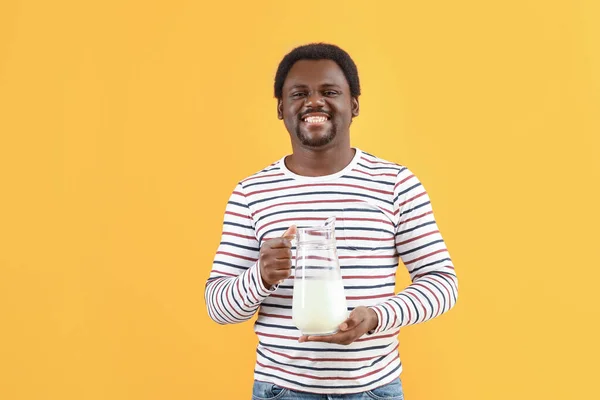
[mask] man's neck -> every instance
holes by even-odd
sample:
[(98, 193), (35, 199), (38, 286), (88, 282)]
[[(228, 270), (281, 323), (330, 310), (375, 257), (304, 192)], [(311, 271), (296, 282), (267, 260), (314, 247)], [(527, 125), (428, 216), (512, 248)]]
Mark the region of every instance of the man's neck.
[(351, 162), (355, 155), (356, 151), (348, 145), (342, 148), (336, 147), (320, 150), (309, 149), (302, 147), (293, 149), (293, 154), (285, 158), (286, 167), (295, 174), (302, 176), (314, 177), (334, 174), (344, 169)]

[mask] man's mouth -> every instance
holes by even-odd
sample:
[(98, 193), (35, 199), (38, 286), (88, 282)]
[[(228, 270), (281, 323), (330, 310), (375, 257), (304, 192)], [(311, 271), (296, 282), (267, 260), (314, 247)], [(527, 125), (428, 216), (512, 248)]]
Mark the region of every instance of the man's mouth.
[(301, 120), (305, 123), (311, 125), (316, 125), (323, 124), (326, 122), (330, 120), (330, 118), (328, 114), (322, 113), (309, 113), (302, 116)]

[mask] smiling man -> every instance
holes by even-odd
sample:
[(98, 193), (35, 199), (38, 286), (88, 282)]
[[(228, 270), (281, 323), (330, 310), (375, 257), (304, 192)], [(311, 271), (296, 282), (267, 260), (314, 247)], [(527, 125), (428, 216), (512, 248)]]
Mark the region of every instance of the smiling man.
[[(208, 313), (215, 322), (226, 324), (247, 321), (258, 312), (254, 330), (259, 339), (254, 375), (253, 399), (402, 399), (401, 364), (398, 353), (398, 335), (400, 328), (429, 320), (451, 309), (457, 301), (458, 284), (452, 261), (436, 223), (428, 195), (420, 181), (407, 167), (386, 161), (351, 146), (350, 125), (359, 114), (360, 84), (356, 65), (348, 54), (337, 46), (319, 43), (298, 47), (284, 57), (277, 71), (274, 84), (278, 118), (283, 120), (291, 139), (292, 153), (238, 183), (227, 204), (221, 240), (205, 290)], [(341, 324), (337, 333), (327, 336), (302, 336), (292, 322), (293, 265), (294, 249), (292, 242), (296, 226), (317, 225), (332, 216), (336, 217), (337, 248), (349, 312), (348, 319)], [(396, 271), (401, 260), (413, 282), (399, 293), (394, 293)]]

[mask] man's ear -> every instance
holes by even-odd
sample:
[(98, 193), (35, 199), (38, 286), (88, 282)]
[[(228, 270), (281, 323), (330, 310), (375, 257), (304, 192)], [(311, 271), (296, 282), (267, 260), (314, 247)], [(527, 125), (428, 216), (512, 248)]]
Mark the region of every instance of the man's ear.
[(352, 115), (353, 117), (357, 117), (359, 114), (359, 102), (357, 97), (353, 97), (351, 101), (352, 102), (351, 106), (352, 110)]
[(278, 99), (277, 106), (277, 115), (278, 119), (282, 120), (283, 118), (283, 107), (282, 100), (280, 99)]

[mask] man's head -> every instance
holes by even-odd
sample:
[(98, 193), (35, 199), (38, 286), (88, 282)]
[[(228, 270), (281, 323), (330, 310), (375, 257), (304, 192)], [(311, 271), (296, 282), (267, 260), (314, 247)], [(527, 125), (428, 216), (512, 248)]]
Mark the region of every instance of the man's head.
[(278, 117), (283, 120), (294, 141), (298, 141), (301, 145), (313, 148), (319, 148), (327, 145), (335, 140), (349, 140), (349, 127), (353, 117), (358, 116), (359, 108), (360, 83), (356, 66), (348, 54), (337, 46), (319, 43), (298, 47), (285, 56), (279, 65), (275, 79), (275, 96), (278, 100), (277, 109)]

